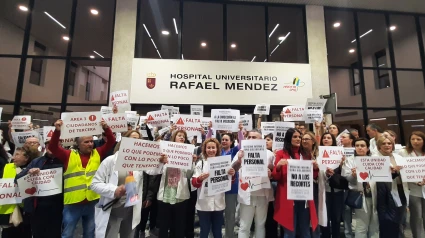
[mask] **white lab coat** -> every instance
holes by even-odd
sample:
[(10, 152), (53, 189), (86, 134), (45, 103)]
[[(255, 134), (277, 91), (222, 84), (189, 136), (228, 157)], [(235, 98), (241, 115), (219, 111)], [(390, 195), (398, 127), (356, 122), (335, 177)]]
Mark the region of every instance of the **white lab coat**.
[[(91, 190), (101, 195), (99, 202), (96, 206), (95, 211), (96, 238), (104, 238), (106, 234), (106, 231), (109, 220), (110, 214), (112, 207), (104, 212), (100, 206), (106, 204), (114, 199), (114, 195), (115, 191), (118, 186), (118, 171), (115, 171), (115, 165), (119, 151), (113, 155), (110, 156), (103, 160), (94, 177), (90, 186)], [(141, 219), (142, 201), (139, 202), (139, 203), (133, 206), (132, 230), (139, 224)], [(137, 184), (139, 197), (142, 198), (143, 196), (143, 171), (133, 171), (133, 175)], [(155, 171), (145, 171), (149, 174), (154, 175)]]

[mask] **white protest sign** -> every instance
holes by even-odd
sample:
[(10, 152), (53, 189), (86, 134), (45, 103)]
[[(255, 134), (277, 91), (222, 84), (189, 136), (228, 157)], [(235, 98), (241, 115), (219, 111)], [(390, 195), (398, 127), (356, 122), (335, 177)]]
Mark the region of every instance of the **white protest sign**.
[(173, 107), (171, 113), (170, 117), (171, 116), (172, 117), (174, 115), (179, 114), (179, 107)]
[(266, 147), (266, 140), (242, 140), (242, 144), (241, 148), (244, 152), (244, 156), (242, 160), (242, 172), (243, 176), (253, 176), (268, 177), (268, 169), (267, 167), (268, 163)]
[(192, 169), (193, 155), (194, 149), (194, 145), (188, 144), (180, 143), (165, 141), (161, 141), (161, 147), (162, 153), (166, 154), (168, 158), (168, 162), (167, 165), (168, 167), (184, 169)]
[(126, 137), (122, 137), (118, 155), (115, 167), (115, 170), (120, 171), (150, 170), (159, 168), (160, 164), (159, 160), (161, 156), (160, 142), (149, 141), (145, 140), (135, 139)]
[[(391, 182), (392, 178), (390, 164), (391, 166), (390, 157), (386, 156), (382, 156), (378, 157), (362, 156), (364, 157), (355, 157), (356, 167), (357, 180), (359, 183), (372, 181), (377, 182)], [(407, 182), (404, 179), (403, 182)]]
[(208, 132), (208, 128), (209, 122), (210, 122), (212, 121), (210, 117), (202, 117), (201, 120), (201, 124), (205, 131)]
[(60, 140), (63, 147), (64, 147), (72, 146), (74, 143), (74, 139), (76, 138), (70, 138), (62, 139), (62, 138), (61, 136)]
[(156, 111), (148, 112), (147, 114), (147, 118), (148, 124), (149, 124), (155, 127), (163, 127), (170, 126), (170, 117), (167, 110), (159, 110), (161, 111)]
[(313, 168), (312, 161), (308, 160), (297, 160), (289, 159), (287, 167), (287, 196), (288, 200), (313, 200)]
[(319, 155), (317, 159), (318, 164), (320, 169), (322, 170), (326, 170), (328, 168), (335, 169), (339, 166), (342, 159), (343, 154), (344, 156), (344, 151), (343, 147), (333, 146), (319, 146)]
[(62, 193), (62, 187), (63, 173), (62, 168), (56, 168), (52, 169), (42, 170), (37, 174), (32, 175), (28, 174), (21, 178), (17, 180), (18, 185), (20, 191), (23, 198), (32, 197), (38, 197), (49, 196)]
[(283, 108), (282, 112), (284, 121), (294, 121), (292, 122), (299, 121), (304, 121), (304, 114), (305, 106), (303, 105), (301, 106), (288, 106)]
[(232, 180), (231, 175), (228, 175), (228, 171), (230, 170), (231, 166), (231, 155), (222, 156), (209, 158), (208, 159), (208, 169), (209, 173), (208, 182), (208, 196), (212, 196), (214, 195), (223, 193), (231, 190), (231, 184)]
[(314, 123), (317, 121), (322, 121), (323, 119), (323, 109), (326, 103), (327, 99), (314, 99), (308, 98), (306, 104), (304, 114), (304, 119), (306, 123)]
[(41, 129), (43, 129), (43, 135), (44, 141), (50, 140), (53, 135), (54, 131), (55, 131), (55, 127), (53, 126), (45, 126)]
[(15, 129), (26, 130), (30, 129), (29, 126), (31, 122), (31, 116), (24, 115), (22, 116), (14, 116), (14, 117), (11, 122), (12, 124), (12, 129)]
[(240, 115), (240, 121), (243, 125), (244, 129), (247, 131), (251, 131), (253, 128), (252, 115)]
[(146, 124), (145, 120), (146, 122), (147, 120), (147, 116), (140, 116), (139, 121), (139, 125)]
[(264, 115), (269, 115), (270, 111), (270, 104), (257, 104), (254, 109), (254, 110), (253, 114)]
[(265, 135), (272, 134), (273, 134), (275, 130), (275, 122), (261, 122), (261, 131), (263, 138)]
[(158, 131), (158, 134), (161, 136), (169, 132), (170, 131), (170, 127), (165, 127), (161, 129)]
[(170, 118), (171, 118), (171, 117), (173, 113), (172, 114), (173, 110), (173, 106), (162, 105), (161, 108), (161, 110), (167, 110)]
[(73, 112), (71, 113), (62, 113), (61, 118), (63, 122), (61, 129), (61, 138), (73, 138), (83, 136), (100, 135), (102, 132), (101, 122), (102, 116), (101, 112)]
[(126, 114), (124, 113), (118, 113), (114, 114), (105, 114), (104, 113), (103, 118), (113, 132), (123, 132), (127, 131), (127, 121)]
[(148, 138), (147, 130), (150, 130), (147, 128), (143, 129), (140, 129), (139, 132), (143, 138)]
[(201, 131), (200, 133), (201, 125), (201, 117), (199, 116), (188, 115), (176, 114), (178, 115), (173, 115), (172, 120), (179, 131), (180, 130), (185, 130), (187, 134), (188, 137), (192, 137), (197, 136), (197, 138), (201, 138)]
[(293, 128), (295, 127), (295, 123), (293, 122), (284, 122), (276, 121), (275, 124), (275, 129), (273, 133), (273, 142), (272, 149), (273, 151), (276, 149), (280, 150), (283, 149), (284, 143), (284, 138), (286, 133), (289, 128)]
[(227, 109), (212, 109), (211, 112), (212, 125), (215, 130), (226, 130), (234, 132), (236, 132), (239, 130), (238, 127), (240, 120), (240, 112), (239, 110)]
[(101, 107), (101, 113), (104, 114), (111, 114), (113, 113), (113, 109), (112, 107), (102, 106)]
[(400, 159), (399, 158), (395, 158), (398, 166), (402, 166), (404, 168), (400, 170), (401, 177), (403, 182), (422, 182), (425, 177), (425, 157), (421, 156), (422, 157), (404, 157)]
[(14, 183), (14, 178), (8, 178), (6, 179), (0, 179), (0, 205), (13, 204), (20, 204), (22, 201), (23, 197), (22, 197), (17, 184)]
[(268, 177), (264, 177), (254, 176), (255, 177), (249, 176), (241, 176), (239, 185), (240, 189), (241, 189), (246, 192), (251, 192), (259, 190), (263, 188), (270, 188), (270, 181)]
[(11, 132), (13, 140), (13, 141), (17, 147), (23, 147), (27, 138), (34, 137), (40, 139), (39, 133), (37, 131), (31, 130), (33, 131), (17, 132)]
[(116, 91), (111, 93), (111, 100), (112, 105), (116, 105), (118, 107), (122, 106), (129, 107), (130, 107), (129, 98), (129, 94), (128, 90), (119, 90), (121, 91)]
[(137, 113), (137, 111), (125, 111), (125, 114), (128, 114), (126, 115), (131, 114), (136, 115)]
[(203, 113), (204, 107), (203, 105), (191, 105), (190, 107), (191, 113), (191, 115), (194, 115), (203, 117)]
[(346, 157), (355, 156), (355, 148), (353, 147), (344, 147), (344, 154)]
[(127, 118), (125, 119), (127, 119), (127, 123), (131, 125), (134, 131), (136, 129), (138, 121), (139, 121), (139, 116), (135, 114), (126, 114)]

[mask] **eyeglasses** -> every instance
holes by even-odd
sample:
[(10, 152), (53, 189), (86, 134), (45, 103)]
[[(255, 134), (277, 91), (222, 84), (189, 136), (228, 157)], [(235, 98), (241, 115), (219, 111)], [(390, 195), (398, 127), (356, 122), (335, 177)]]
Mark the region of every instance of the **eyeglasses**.
[(302, 141), (309, 141), (313, 139), (307, 138), (303, 138)]

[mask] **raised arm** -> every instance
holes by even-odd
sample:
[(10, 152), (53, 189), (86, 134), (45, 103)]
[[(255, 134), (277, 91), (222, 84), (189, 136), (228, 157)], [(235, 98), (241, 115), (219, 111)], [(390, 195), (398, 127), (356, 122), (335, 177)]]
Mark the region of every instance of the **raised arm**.
[(60, 144), (61, 127), (63, 123), (60, 119), (55, 122), (55, 130), (51, 138), (51, 140), (48, 146), (49, 150), (51, 151), (53, 155), (64, 163), (65, 167), (67, 167), (68, 161), (69, 160), (70, 150), (65, 150)]
[(103, 129), (105, 133), (107, 140), (105, 144), (95, 149), (98, 151), (98, 152), (101, 158), (104, 158), (107, 153), (114, 147), (116, 140), (111, 130), (107, 124), (103, 119), (101, 122), (101, 124)]

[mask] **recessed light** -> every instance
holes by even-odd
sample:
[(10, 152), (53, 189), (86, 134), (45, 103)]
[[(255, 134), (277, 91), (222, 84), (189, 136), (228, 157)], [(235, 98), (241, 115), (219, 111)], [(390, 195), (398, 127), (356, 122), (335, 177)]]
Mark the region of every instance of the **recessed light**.
[(392, 31), (396, 30), (396, 26), (392, 25), (394, 26), (390, 26), (389, 30), (390, 28), (390, 31)]
[(281, 41), (285, 39), (285, 36), (282, 36), (278, 38), (278, 40), (282, 40)]
[(162, 31), (162, 34), (165, 35), (169, 35), (169, 31)]
[(208, 45), (204, 42), (202, 42), (201, 45), (202, 47), (206, 47)]
[(335, 22), (333, 25), (334, 28), (336, 28), (340, 27), (341, 23), (339, 22)]
[(349, 53), (354, 53), (355, 51), (355, 49), (351, 49), (350, 48)]
[(96, 57), (92, 55), (88, 56), (92, 59), (94, 59)]
[(67, 36), (63, 36), (62, 38), (64, 39), (62, 40), (69, 41), (69, 37)]
[(21, 11), (26, 11), (24, 12), (28, 11), (28, 8), (26, 6), (20, 5), (19, 8)]
[(236, 48), (236, 44), (231, 44), (231, 48)]
[(98, 10), (94, 9), (91, 9), (90, 12), (94, 15), (98, 15), (99, 11), (98, 13)]

